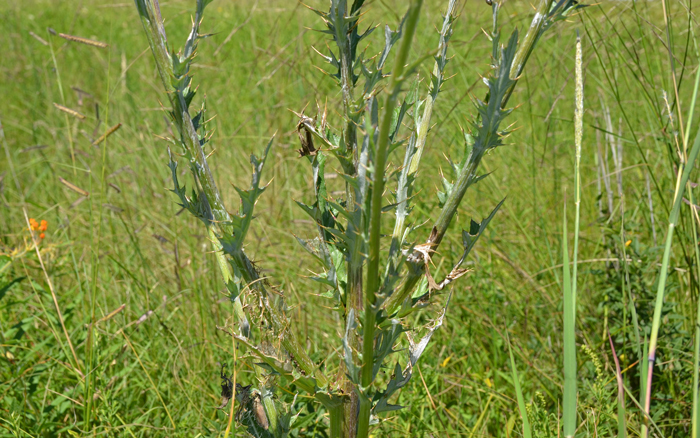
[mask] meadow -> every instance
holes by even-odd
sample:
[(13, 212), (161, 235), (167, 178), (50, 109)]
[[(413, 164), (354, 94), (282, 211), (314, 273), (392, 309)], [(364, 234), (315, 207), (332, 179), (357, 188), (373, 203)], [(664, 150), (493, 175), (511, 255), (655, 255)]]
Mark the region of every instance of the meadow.
[[(507, 198), (464, 264), (472, 271), (449, 286), (450, 304), (410, 382), (392, 402), (405, 408), (387, 413), (369, 434), (375, 437), (471, 437), (562, 436), (565, 266), (563, 243), (578, 237), (576, 339), (578, 395), (576, 436), (643, 436), (700, 437), (697, 392), (700, 275), (698, 173), (693, 171), (679, 199), (678, 182), (697, 136), (696, 81), (700, 61), (695, 3), (680, 1), (603, 2), (588, 7), (552, 29), (540, 40), (512, 97), (511, 134), (484, 158), (482, 172), (491, 174), (467, 193), (440, 248), (433, 275), (443, 277), (463, 253), (460, 232), (472, 218), (485, 218), (502, 199)], [(235, 327), (233, 309), (217, 267), (217, 257), (203, 224), (178, 206), (167, 158), (173, 128), (163, 108), (169, 108), (134, 2), (32, 0), (0, 4), (0, 95), (5, 96), (0, 115), (0, 437), (108, 436), (155, 437), (224, 437), (229, 423), (228, 410), (220, 410), (222, 364), (246, 384), (254, 380), (253, 368), (234, 363), (231, 337), (217, 327)], [(288, 314), (310, 358), (317, 363), (339, 355), (342, 321), (316, 280), (317, 266), (294, 237), (310, 238), (317, 228), (295, 201), (311, 201), (315, 185), (305, 158), (299, 157), (298, 112), (328, 107), (328, 119), (340, 120), (341, 96), (317, 53), (330, 44), (318, 16), (301, 4), (290, 0), (215, 1), (207, 7), (201, 41), (191, 70), (212, 119), (214, 153), (208, 163), (228, 207), (238, 209), (237, 187), (250, 184), (250, 153), (260, 154), (274, 135), (263, 179), (271, 183), (258, 201), (244, 251), (286, 300)], [(463, 153), (463, 133), (475, 116), (474, 100), (486, 94), (482, 78), (491, 72), (491, 7), (482, 1), (460, 1), (448, 53), (451, 57), (416, 184), (413, 217), (417, 226), (436, 218), (442, 175), (452, 180), (450, 161)], [(583, 141), (580, 163), (580, 231), (575, 231), (575, 48), (577, 31), (582, 40), (584, 83)], [(418, 22), (411, 60), (435, 47), (446, 1), (426, 0)], [(189, 31), (195, 0), (173, 0), (160, 2), (171, 46), (180, 48)], [(405, 12), (405, 1), (369, 0), (361, 26), (387, 23), (394, 29)], [(328, 415), (303, 397), (296, 401), (307, 422), (294, 437), (329, 437)], [(528, 27), (534, 11), (528, 2), (510, 0), (502, 6), (500, 24), (505, 35)], [(643, 415), (648, 344), (659, 322), (649, 421)], [(343, 190), (342, 168), (326, 168), (329, 192)], [(676, 198), (680, 207), (671, 246), (665, 246)], [(428, 321), (427, 310), (410, 315), (418, 326)], [(519, 391), (523, 397), (529, 431), (524, 433)], [(105, 45), (85, 44), (59, 34), (79, 36)], [(431, 59), (417, 69), (423, 78), (433, 68)], [(657, 306), (659, 278), (664, 279), (662, 308)], [(431, 233), (427, 224), (415, 231), (418, 240)], [(327, 1), (309, 0), (310, 7), (327, 8)], [(230, 436), (248, 436), (243, 427), (234, 428)], [(372, 41), (366, 50), (373, 55), (382, 49)], [(391, 154), (388, 161), (399, 166), (403, 157)], [(618, 389), (622, 388), (625, 407), (619, 410)]]

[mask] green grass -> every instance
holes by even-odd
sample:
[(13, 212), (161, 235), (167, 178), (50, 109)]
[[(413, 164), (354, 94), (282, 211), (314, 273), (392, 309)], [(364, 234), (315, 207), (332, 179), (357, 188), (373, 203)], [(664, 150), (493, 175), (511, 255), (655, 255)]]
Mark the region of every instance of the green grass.
[[(13, 259), (0, 271), (0, 436), (144, 436), (223, 436), (229, 419), (220, 410), (219, 363), (233, 364), (231, 340), (215, 328), (234, 319), (205, 230), (175, 205), (167, 162), (168, 127), (158, 104), (162, 89), (133, 3), (87, 2), (82, 5), (37, 0), (0, 6), (0, 95), (4, 96), (0, 117), (9, 156), (0, 153), (0, 251)], [(510, 102), (521, 106), (510, 118), (517, 128), (505, 146), (487, 155), (483, 166), (494, 173), (466, 197), (440, 251), (443, 273), (463, 253), (458, 231), (472, 217), (485, 217), (505, 195), (509, 196), (468, 261), (474, 271), (453, 285), (452, 306), (398, 403), (405, 406), (370, 433), (374, 436), (521, 436), (523, 430), (514, 381), (517, 377), (528, 410), (533, 437), (560, 427), (563, 381), (561, 228), (563, 206), (574, 194), (574, 50), (577, 28), (582, 36), (586, 88), (581, 173), (582, 196), (578, 255), (576, 343), (588, 345), (603, 365), (600, 372), (589, 355), (578, 354), (578, 436), (609, 436), (617, 432), (617, 381), (607, 331), (612, 335), (627, 391), (643, 406), (638, 359), (645, 356), (642, 344), (651, 333), (655, 294), (678, 165), (672, 132), (680, 130), (661, 6), (653, 2), (629, 3), (591, 7), (570, 22), (556, 27), (540, 44)], [(212, 171), (229, 207), (235, 209), (233, 184), (247, 185), (250, 153), (260, 154), (274, 132), (278, 133), (265, 170), (271, 185), (259, 201), (245, 251), (285, 294), (301, 337), (312, 345), (340, 345), (339, 323), (310, 276), (314, 265), (291, 236), (312, 237), (314, 226), (293, 200), (310, 201), (313, 193), (310, 171), (298, 157), (295, 111), (315, 105), (315, 96), (331, 95), (330, 109), (342, 100), (330, 80), (316, 69), (323, 61), (309, 49), (326, 45), (315, 14), (294, 2), (278, 0), (236, 6), (219, 0), (210, 5), (202, 30), (216, 35), (202, 41), (194, 68), (195, 80), (205, 93), (215, 132)], [(671, 252), (653, 375), (650, 428), (671, 437), (691, 435), (693, 360), (698, 288), (693, 218), (687, 203), (682, 205)], [(470, 97), (484, 94), (478, 77), (487, 73), (490, 46), (480, 29), (490, 27), (490, 7), (468, 1), (455, 25), (447, 81), (437, 102), (418, 184), (417, 218), (435, 218), (438, 169), (450, 172), (443, 155), (457, 157), (462, 144), (460, 130), (474, 113)], [(681, 2), (669, 2), (670, 38), (688, 153), (695, 140), (698, 112), (687, 121), (699, 58)], [(435, 46), (445, 2), (425, 1), (412, 58)], [(181, 0), (162, 3), (169, 38), (175, 46), (186, 38), (193, 2)], [(598, 183), (599, 147), (611, 173), (617, 171), (606, 135), (605, 106), (610, 112), (612, 144), (621, 143), (622, 202), (615, 172), (610, 177), (613, 212), (609, 214), (605, 182)], [(399, 2), (373, 1), (364, 22), (396, 24), (405, 7)], [(46, 275), (34, 250), (24, 252), (29, 239), (23, 206), (29, 218), (48, 220), (49, 229), (40, 247)], [(503, 29), (528, 25), (531, 10), (518, 2), (507, 2), (501, 15)], [(643, 429), (639, 406), (629, 397), (626, 402), (628, 435), (634, 436)], [(45, 28), (109, 43), (107, 50), (77, 44), (49, 34)], [(96, 148), (90, 142), (118, 122), (122, 127)], [(59, 181), (60, 177), (91, 193), (86, 201)], [(54, 108), (54, 102), (85, 114), (83, 122)], [(89, 329), (87, 325), (125, 304), (122, 311)], [(656, 238), (655, 242), (645, 173), (648, 168)], [(53, 287), (68, 336), (63, 331), (47, 278)], [(661, 91), (666, 90), (674, 119), (671, 126)], [(237, 380), (250, 382), (252, 369), (238, 369)], [(311, 359), (322, 360), (333, 352), (311, 350)], [(342, 180), (329, 178), (329, 190), (341, 190)], [(88, 433), (83, 413), (95, 409)], [(81, 105), (73, 86), (88, 92)], [(95, 103), (102, 122), (96, 131)], [(506, 333), (511, 339), (513, 368)]]

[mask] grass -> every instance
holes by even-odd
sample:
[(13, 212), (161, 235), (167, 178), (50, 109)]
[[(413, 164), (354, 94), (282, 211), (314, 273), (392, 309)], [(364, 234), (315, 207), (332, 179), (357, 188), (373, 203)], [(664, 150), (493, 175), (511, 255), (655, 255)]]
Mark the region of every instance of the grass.
[[(38, 1), (1, 6), (3, 58), (0, 91), (6, 97), (0, 116), (8, 149), (2, 165), (2, 250), (5, 254), (0, 292), (0, 436), (82, 435), (84, 412), (93, 411), (91, 435), (142, 436), (222, 436), (229, 422), (219, 406), (219, 363), (233, 364), (231, 340), (215, 328), (234, 318), (207, 236), (195, 220), (179, 213), (172, 199), (165, 138), (170, 134), (157, 103), (162, 90), (132, 4), (96, 2), (79, 6)], [(694, 144), (697, 114), (688, 118), (698, 59), (685, 10), (678, 2), (668, 3), (669, 33), (648, 23), (665, 23), (663, 10), (655, 3), (617, 3), (593, 8), (544, 37), (511, 101), (522, 105), (510, 118), (518, 129), (509, 138), (510, 145), (489, 154), (483, 165), (493, 173), (466, 198), (440, 250), (445, 273), (462, 252), (457, 228), (471, 217), (484, 217), (505, 195), (509, 197), (468, 260), (475, 271), (454, 285), (451, 308), (414, 377), (397, 402), (404, 406), (371, 432), (375, 436), (519, 436), (522, 428), (514, 382), (517, 378), (531, 415), (532, 435), (539, 436), (560, 415), (563, 375), (561, 228), (565, 194), (574, 191), (574, 67), (575, 29), (581, 32), (586, 80), (577, 285), (576, 345), (588, 345), (603, 364), (599, 375), (591, 356), (578, 354), (578, 436), (618, 432), (616, 370), (604, 323), (612, 336), (626, 388), (642, 406), (639, 364), (644, 338), (651, 334), (661, 248), (676, 185), (674, 131), (680, 131), (673, 83), (678, 84), (685, 145)], [(245, 250), (284, 291), (301, 338), (313, 345), (335, 345), (342, 336), (318, 285), (308, 279), (311, 263), (288, 232), (309, 237), (315, 229), (293, 200), (308, 200), (314, 189), (304, 162), (297, 158), (296, 117), (286, 109), (298, 110), (319, 95), (342, 101), (331, 82), (313, 67), (322, 63), (309, 47), (324, 48), (324, 36), (305, 29), (319, 26), (313, 13), (288, 1), (251, 3), (244, 8), (218, 1), (211, 4), (202, 29), (217, 34), (202, 41), (194, 67), (195, 79), (204, 88), (216, 133), (212, 171), (226, 201), (236, 199), (232, 185), (247, 185), (250, 153), (260, 154), (274, 132), (278, 133), (265, 170), (272, 183), (258, 204)], [(681, 203), (661, 312), (652, 386), (651, 419), (664, 436), (691, 436), (693, 358), (698, 292), (691, 209)], [(422, 159), (425, 176), (450, 170), (442, 155), (458, 156), (462, 145), (459, 130), (473, 113), (470, 96), (483, 94), (478, 75), (487, 73), (490, 44), (480, 31), (490, 25), (490, 7), (469, 1), (455, 24), (447, 75), (458, 74), (447, 83), (433, 114), (434, 125)], [(425, 1), (412, 57), (434, 47), (444, 2)], [(170, 40), (184, 41), (193, 2), (173, 1), (162, 4)], [(365, 22), (397, 24), (403, 9), (392, 1), (372, 3)], [(416, 214), (427, 220), (437, 207), (437, 181), (421, 180)], [(508, 2), (501, 16), (504, 29), (529, 24), (530, 9)], [(29, 239), (27, 219), (48, 220), (48, 232), (39, 246), (43, 269)], [(46, 27), (110, 44), (105, 50), (49, 35)], [(640, 408), (628, 397), (626, 407), (629, 435), (641, 432)], [(598, 176), (607, 161), (613, 209), (607, 212), (606, 175)], [(658, 239), (655, 243), (646, 182), (647, 170)], [(307, 436), (321, 436), (323, 418), (307, 426)], [(118, 123), (123, 125), (96, 148), (91, 143)], [(85, 121), (54, 108), (54, 102), (86, 115)], [(247, 385), (253, 369), (238, 369), (237, 379)], [(323, 360), (330, 351), (308, 351), (313, 360)], [(59, 181), (59, 177), (90, 194), (87, 198)], [(616, 169), (611, 147), (624, 152)], [(341, 190), (341, 181), (330, 178), (331, 190)], [(605, 123), (605, 108), (609, 110), (612, 130)], [(511, 366), (507, 334), (516, 366)]]

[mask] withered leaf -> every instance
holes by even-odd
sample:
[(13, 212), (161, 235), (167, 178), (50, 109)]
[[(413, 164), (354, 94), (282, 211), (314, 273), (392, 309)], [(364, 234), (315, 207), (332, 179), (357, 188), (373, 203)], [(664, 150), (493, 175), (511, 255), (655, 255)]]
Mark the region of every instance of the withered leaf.
[(265, 430), (269, 430), (269, 421), (267, 417), (259, 394), (253, 398), (251, 408), (255, 418), (256, 422)]
[(297, 125), (297, 132), (299, 136), (302, 148), (303, 149), (298, 150), (300, 157), (312, 155), (316, 155), (317, 152), (313, 142), (313, 134), (309, 126), (315, 121), (309, 117), (307, 117), (302, 115)]

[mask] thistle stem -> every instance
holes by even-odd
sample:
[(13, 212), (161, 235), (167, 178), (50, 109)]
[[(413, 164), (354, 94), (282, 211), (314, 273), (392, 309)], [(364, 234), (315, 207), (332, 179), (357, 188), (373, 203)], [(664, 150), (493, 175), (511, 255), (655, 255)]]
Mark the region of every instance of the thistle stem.
[[(188, 110), (188, 106), (182, 91), (174, 87), (172, 81), (175, 77), (162, 18), (157, 0), (135, 0), (154, 57), (158, 71), (173, 109), (172, 114), (187, 156), (190, 160), (190, 166), (201, 189), (201, 196), (205, 197), (209, 209), (211, 225), (216, 226), (226, 235), (232, 234), (231, 218), (222, 202), (221, 196), (210, 170), (196, 131)], [(279, 312), (275, 306), (268, 302), (267, 292), (255, 268), (242, 249), (238, 248), (233, 254), (229, 254), (240, 271), (243, 278), (259, 295), (260, 300), (265, 303), (265, 313), (276, 334), (280, 336), (282, 345), (295, 359), (303, 373), (316, 376), (318, 386), (325, 387), (329, 381), (316, 367), (298, 341), (293, 331), (288, 329), (285, 316)], [(198, 1), (198, 10), (193, 29), (194, 39), (190, 36), (191, 41), (196, 41), (198, 25), (204, 5)], [(189, 50), (195, 49), (193, 45), (185, 48)]]
[[(388, 154), (389, 138), (393, 114), (397, 104), (399, 92), (404, 81), (403, 72), (416, 28), (423, 0), (413, 0), (408, 11), (404, 33), (391, 77), (389, 88), (390, 92), (385, 105), (375, 155), (370, 217), (369, 259), (365, 292), (365, 315), (363, 323), (363, 358), (361, 380), (361, 386), (366, 389), (371, 385), (373, 378), (372, 374), (374, 362), (374, 336), (376, 316), (375, 302), (379, 284), (379, 267), (382, 201), (383, 197), (385, 169)], [(357, 438), (364, 438), (368, 436), (369, 429), (370, 403), (360, 403)]]

